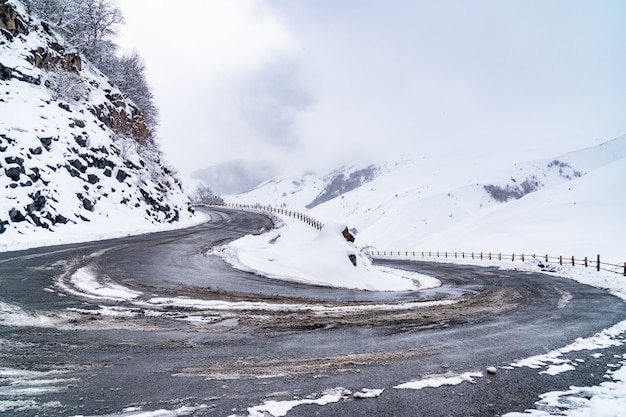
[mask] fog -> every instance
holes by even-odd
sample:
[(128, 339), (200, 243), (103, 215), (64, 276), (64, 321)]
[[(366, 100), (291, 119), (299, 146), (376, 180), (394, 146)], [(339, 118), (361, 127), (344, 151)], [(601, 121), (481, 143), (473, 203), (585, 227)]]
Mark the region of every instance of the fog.
[(127, 50), (135, 49), (144, 57), (161, 116), (158, 136), (166, 157), (184, 178), (194, 171), (234, 160), (252, 161), (271, 165), (278, 174), (308, 169), (326, 171), (344, 164), (365, 164), (399, 156), (440, 160), (442, 164), (475, 163), (505, 164), (593, 145), (626, 133), (626, 28), (623, 24), (626, 3), (619, 1), (471, 1), (336, 1), (182, 0), (175, 3), (159, 0), (119, 1), (127, 22), (118, 42)]

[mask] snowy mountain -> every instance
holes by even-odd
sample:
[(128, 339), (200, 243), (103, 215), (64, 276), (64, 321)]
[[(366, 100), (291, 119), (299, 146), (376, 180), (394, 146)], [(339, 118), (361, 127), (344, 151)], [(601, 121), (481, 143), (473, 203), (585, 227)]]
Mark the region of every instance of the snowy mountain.
[[(307, 206), (332, 185), (334, 175), (318, 176), (309, 173), (299, 178), (282, 178), (266, 182), (251, 192), (225, 198), (229, 202), (268, 204), (305, 212), (323, 222), (343, 223), (358, 230), (357, 238), (363, 246), (372, 246), (380, 250), (473, 251), (513, 253), (589, 256), (600, 254), (606, 259), (619, 262), (626, 258), (621, 237), (626, 229), (626, 198), (621, 191), (626, 181), (626, 135), (600, 145), (541, 160), (521, 162), (504, 170), (492, 170), (488, 164), (478, 164), (469, 158), (465, 161), (444, 162), (420, 158), (382, 164), (375, 169), (377, 176), (355, 188), (307, 210)], [(350, 172), (358, 172), (358, 168), (351, 167)], [(342, 178), (350, 178), (346, 171)]]
[(73, 50), (43, 22), (29, 15), (20, 2), (0, 0), (0, 191), (0, 248), (4, 248), (2, 241), (8, 242), (25, 235), (44, 235), (52, 233), (72, 233), (74, 225), (90, 223), (115, 227), (118, 222), (137, 228), (189, 220), (193, 217), (193, 211), (177, 179), (163, 161), (158, 148), (140, 110), (129, 100), (97, 69)]
[(271, 166), (263, 162), (256, 163), (247, 161), (235, 160), (216, 165), (196, 171), (191, 174), (191, 178), (199, 180), (217, 194), (236, 194), (250, 191), (263, 182), (271, 178), (275, 175), (274, 170)]

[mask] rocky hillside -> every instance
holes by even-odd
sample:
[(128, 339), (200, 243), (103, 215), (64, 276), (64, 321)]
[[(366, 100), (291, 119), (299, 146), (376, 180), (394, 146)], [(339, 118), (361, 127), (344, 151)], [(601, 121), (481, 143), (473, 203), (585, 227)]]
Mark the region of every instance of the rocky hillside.
[(25, 8), (17, 1), (0, 0), (0, 242), (4, 237), (66, 230), (64, 226), (115, 216), (133, 220), (139, 223), (157, 224), (189, 219), (194, 212), (171, 169), (164, 164), (158, 148), (140, 110), (117, 89), (102, 73), (65, 44), (45, 23), (27, 14)]

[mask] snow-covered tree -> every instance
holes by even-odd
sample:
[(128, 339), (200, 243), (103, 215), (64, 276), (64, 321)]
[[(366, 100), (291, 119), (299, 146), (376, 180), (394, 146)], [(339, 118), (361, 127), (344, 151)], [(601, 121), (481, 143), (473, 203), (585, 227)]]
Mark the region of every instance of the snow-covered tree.
[(224, 200), (220, 197), (214, 194), (214, 192), (208, 187), (204, 185), (198, 185), (195, 190), (191, 197), (191, 201), (195, 204), (224, 205)]
[(147, 123), (152, 127), (158, 125), (158, 110), (154, 103), (154, 99), (152, 91), (146, 79), (145, 74), (146, 70), (144, 61), (135, 50), (132, 53), (116, 58), (112, 64), (111, 73), (107, 74), (111, 79), (124, 93), (129, 98), (140, 108)]
[(113, 40), (120, 26), (123, 22), (123, 16), (115, 0), (26, 0), (27, 7), (31, 11), (50, 24), (51, 28), (59, 32), (71, 46), (76, 48), (107, 76), (122, 92), (126, 97), (130, 98), (141, 111), (147, 124), (153, 129), (158, 123), (158, 110), (154, 102), (154, 98), (145, 76), (145, 64), (137, 52), (117, 57), (118, 47)]
[(89, 92), (82, 79), (77, 73), (60, 68), (56, 68), (50, 72), (49, 75), (45, 82), (45, 84), (51, 93), (53, 100), (62, 100), (68, 102), (77, 101), (88, 98)]

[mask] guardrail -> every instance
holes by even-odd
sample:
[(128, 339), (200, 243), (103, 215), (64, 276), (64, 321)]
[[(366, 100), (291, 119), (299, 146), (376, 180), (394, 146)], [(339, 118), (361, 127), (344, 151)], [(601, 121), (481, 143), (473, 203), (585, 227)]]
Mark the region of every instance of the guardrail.
[(306, 214), (297, 211), (284, 209), (285, 208), (276, 207), (265, 205), (258, 204), (252, 205), (233, 203), (226, 203), (222, 206), (245, 210), (250, 210), (263, 211), (278, 214), (284, 215), (300, 220), (305, 223), (313, 227), (318, 230), (322, 229), (324, 225), (322, 222)]
[[(513, 262), (517, 260), (523, 262), (530, 258), (557, 262), (561, 265), (566, 265), (592, 267), (599, 271), (604, 271), (626, 275), (626, 262), (622, 265), (605, 262), (601, 262), (601, 255), (596, 255), (595, 259), (587, 257), (578, 259), (573, 256), (569, 257), (544, 255), (538, 256), (535, 254), (530, 255), (525, 253), (517, 254), (513, 253), (509, 254), (490, 252), (473, 252), (411, 251), (389, 251), (367, 250), (366, 252), (372, 257), (377, 256), (420, 257), (424, 258), (428, 257), (464, 259), (497, 260), (501, 261), (509, 258)], [(318, 220), (310, 216), (303, 213), (278, 207), (258, 204), (250, 205), (234, 203), (225, 203), (222, 206), (246, 210), (251, 210), (264, 211), (289, 216), (298, 219), (319, 230), (323, 229), (324, 224)]]
[(422, 258), (429, 257), (463, 259), (496, 260), (500, 261), (509, 259), (513, 262), (517, 260), (525, 262), (528, 258), (545, 260), (545, 262), (557, 262), (561, 265), (571, 264), (573, 266), (593, 267), (598, 271), (606, 271), (626, 275), (626, 262), (624, 262), (622, 272), (622, 265), (605, 262), (601, 262), (601, 258), (598, 254), (595, 259), (587, 257), (578, 259), (573, 256), (569, 257), (558, 256), (558, 257), (546, 255), (537, 256), (536, 254), (508, 254), (489, 252), (470, 252), (412, 251), (375, 251), (371, 250), (367, 252), (373, 257), (375, 256), (422, 257)]

